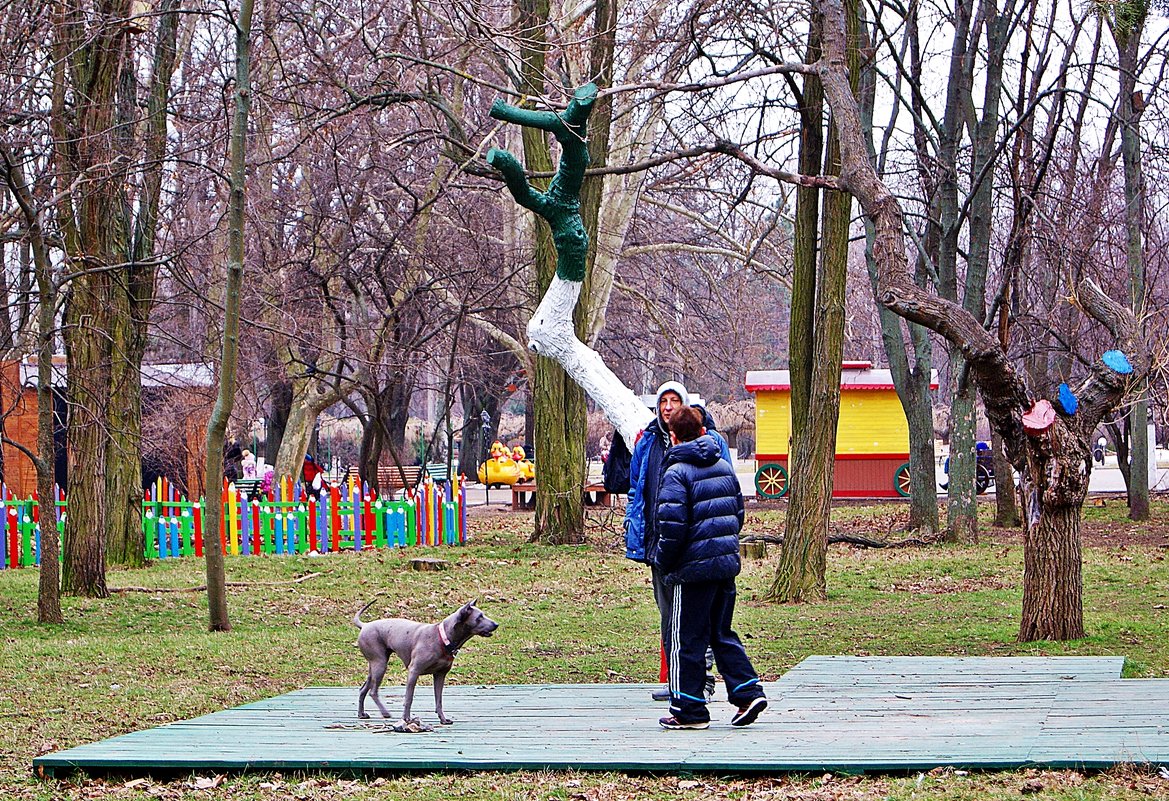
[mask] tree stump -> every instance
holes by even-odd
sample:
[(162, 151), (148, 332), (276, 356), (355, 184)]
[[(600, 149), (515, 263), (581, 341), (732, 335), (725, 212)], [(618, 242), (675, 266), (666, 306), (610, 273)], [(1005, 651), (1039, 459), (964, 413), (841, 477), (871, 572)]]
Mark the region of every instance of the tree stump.
[(768, 554), (767, 543), (763, 540), (745, 540), (740, 542), (740, 553), (742, 558), (756, 560), (766, 558)]
[(450, 564), (446, 560), (435, 558), (421, 557), (411, 559), (410, 564), (411, 569), (417, 571), (439, 571), (446, 570)]

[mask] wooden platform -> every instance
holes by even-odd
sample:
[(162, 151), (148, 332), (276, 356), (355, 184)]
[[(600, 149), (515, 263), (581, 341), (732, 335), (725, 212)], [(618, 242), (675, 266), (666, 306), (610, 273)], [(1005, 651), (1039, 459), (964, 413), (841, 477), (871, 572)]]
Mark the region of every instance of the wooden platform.
[[(663, 731), (656, 722), (668, 705), (650, 700), (650, 684), (447, 686), (444, 707), (456, 723), (442, 728), (433, 717), (430, 688), (420, 686), (414, 709), (436, 731), (418, 734), (392, 733), (385, 722), (355, 719), (356, 688), (309, 688), (209, 715), (39, 757), (34, 765), (49, 775), (79, 769), (136, 774), (206, 770), (290, 769), (359, 771), (459, 769), (563, 769), (748, 772), (827, 771), (846, 773), (921, 770), (942, 766), (997, 770), (1030, 766), (1101, 768), (1124, 762), (1169, 765), (1169, 680), (1120, 679), (1122, 658), (1005, 658), (809, 657), (767, 688), (771, 705), (754, 725), (738, 730), (727, 725), (733, 710), (723, 699), (710, 705), (714, 723), (706, 731)], [(382, 693), (391, 709), (400, 709), (402, 688), (392, 686)]]

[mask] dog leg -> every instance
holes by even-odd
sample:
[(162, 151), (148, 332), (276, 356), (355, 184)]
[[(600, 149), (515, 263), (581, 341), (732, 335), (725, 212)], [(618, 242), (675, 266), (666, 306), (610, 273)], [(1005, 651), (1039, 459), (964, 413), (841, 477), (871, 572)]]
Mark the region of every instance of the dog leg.
[(450, 725), (454, 721), (444, 715), (442, 700), (443, 689), (446, 676), (446, 671), (434, 674), (434, 686), (435, 708), (439, 721), (444, 725)]
[(410, 715), (416, 683), (419, 677), (419, 673), (412, 667), (409, 671), (405, 691), (405, 696), (402, 720), (408, 723), (411, 719)]
[(387, 668), (387, 663), (385, 659), (370, 662), (370, 673), (359, 697), (359, 718), (367, 719), (369, 717), (364, 711), (364, 696), (368, 693), (369, 697), (373, 700), (382, 716), (388, 718), (393, 717), (380, 698), (379, 689)]
[(367, 678), (361, 687), (359, 692), (358, 713), (358, 719), (369, 719), (370, 717), (364, 710), (365, 699), (369, 691), (370, 683), (370, 679), (367, 675)]

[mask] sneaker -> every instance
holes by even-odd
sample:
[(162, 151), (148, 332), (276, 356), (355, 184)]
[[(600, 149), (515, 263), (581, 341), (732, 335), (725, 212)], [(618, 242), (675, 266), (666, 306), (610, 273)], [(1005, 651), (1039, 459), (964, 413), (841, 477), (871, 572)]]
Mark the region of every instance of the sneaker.
[(713, 675), (707, 674), (704, 686), (704, 692), (705, 698), (708, 703), (712, 700), (715, 692), (716, 684), (716, 680)]
[(730, 726), (741, 727), (749, 725), (755, 721), (761, 712), (765, 710), (768, 704), (765, 697), (761, 696), (751, 700), (746, 706), (740, 707), (730, 722)]
[(709, 720), (705, 721), (685, 722), (681, 722), (672, 716), (660, 718), (659, 723), (662, 728), (669, 730), (696, 729), (707, 729), (710, 724)]
[(652, 700), (661, 702), (662, 701), (668, 701), (672, 698), (668, 688), (663, 688), (653, 691), (651, 695)]

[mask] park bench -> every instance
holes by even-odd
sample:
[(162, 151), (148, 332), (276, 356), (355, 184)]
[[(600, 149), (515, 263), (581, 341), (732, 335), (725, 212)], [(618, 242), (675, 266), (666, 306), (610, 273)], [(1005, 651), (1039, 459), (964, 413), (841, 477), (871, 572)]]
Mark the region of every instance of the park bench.
[[(535, 494), (537, 485), (534, 481), (512, 484), (512, 509), (516, 511), (535, 508)], [(589, 483), (583, 489), (583, 501), (585, 506), (608, 507), (612, 505), (612, 494), (607, 491), (602, 483)]]
[(241, 478), (235, 480), (233, 483), (239, 496), (249, 499), (255, 498), (259, 496), (262, 479), (258, 478)]
[[(449, 478), (447, 470), (448, 466), (446, 462), (434, 462), (425, 464), (426, 473), (435, 484), (444, 484), (448, 482)], [(454, 465), (452, 465), (450, 470), (454, 471)]]
[[(379, 465), (377, 470), (378, 486), (385, 493), (418, 486), (423, 478), (423, 467), (416, 465), (404, 465), (399, 468), (397, 465)], [(444, 484), (448, 481), (447, 472), (447, 464), (443, 463), (428, 463), (425, 467), (425, 475), (431, 479), (435, 484)], [(345, 476), (346, 483), (351, 479), (360, 480), (360, 472), (358, 466), (350, 466)]]
[(411, 489), (419, 485), (422, 478), (422, 467), (415, 465), (404, 465), (400, 467), (396, 465), (379, 465), (377, 471), (378, 486), (383, 493), (404, 489)]

